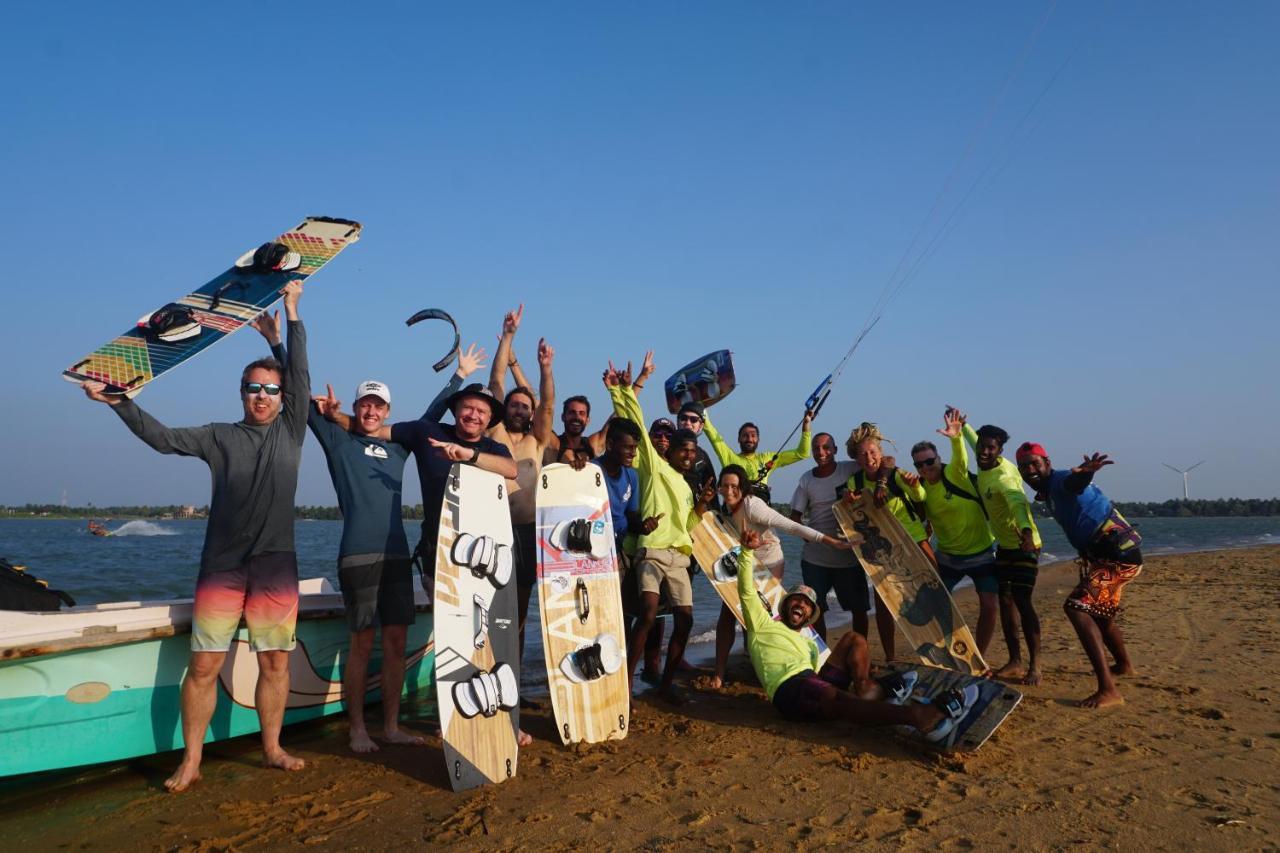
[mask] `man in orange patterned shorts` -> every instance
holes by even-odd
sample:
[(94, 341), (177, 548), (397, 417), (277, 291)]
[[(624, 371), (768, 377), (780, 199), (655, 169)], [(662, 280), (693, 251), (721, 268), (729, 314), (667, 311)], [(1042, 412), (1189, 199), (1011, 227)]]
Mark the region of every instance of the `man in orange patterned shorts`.
[[(1115, 684), (1114, 676), (1134, 673), (1117, 619), (1124, 586), (1139, 575), (1142, 566), (1141, 537), (1115, 509), (1109, 499), (1091, 482), (1095, 473), (1113, 462), (1104, 454), (1086, 455), (1080, 465), (1069, 470), (1054, 470), (1043, 446), (1028, 441), (1018, 448), (1016, 458), (1021, 477), (1036, 491), (1036, 500), (1045, 501), (1079, 555), (1080, 580), (1063, 605), (1096, 674), (1098, 691), (1081, 701), (1082, 707), (1097, 708), (1120, 704), (1124, 701)], [(1108, 667), (1105, 652), (1110, 651), (1116, 661)]]

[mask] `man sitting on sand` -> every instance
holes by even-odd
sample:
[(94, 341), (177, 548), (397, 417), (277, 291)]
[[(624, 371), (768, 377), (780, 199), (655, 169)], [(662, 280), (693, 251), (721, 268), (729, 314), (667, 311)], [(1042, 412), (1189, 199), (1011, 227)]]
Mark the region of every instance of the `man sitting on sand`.
[(246, 366), (239, 381), (243, 420), (188, 428), (167, 428), (124, 395), (106, 395), (103, 382), (84, 382), (87, 397), (108, 404), (132, 432), (158, 452), (200, 458), (211, 468), (213, 492), (192, 610), (191, 655), (182, 687), (181, 707), (184, 754), (181, 765), (165, 783), (167, 790), (180, 793), (199, 779), (204, 737), (216, 706), (217, 678), (243, 616), (247, 624), (250, 648), (256, 653), (259, 670), (256, 698), (266, 766), (289, 770), (302, 769), (304, 761), (285, 752), (278, 741), (289, 691), (288, 653), (296, 646), (295, 630), (298, 607), (298, 578), (294, 539), (294, 500), (308, 414), (309, 378), (305, 331), (296, 310), (303, 283), (294, 280), (283, 289), (288, 325), (289, 361), (286, 369), (274, 358), (259, 359)]
[[(1015, 456), (1023, 478), (1036, 492), (1037, 500), (1045, 501), (1079, 555), (1080, 581), (1064, 602), (1064, 609), (1073, 626), (1095, 672), (1098, 690), (1080, 702), (1083, 707), (1098, 708), (1124, 703), (1112, 676), (1133, 673), (1121, 630), (1115, 622), (1124, 586), (1139, 575), (1142, 567), (1141, 536), (1115, 509), (1109, 499), (1091, 482), (1095, 473), (1113, 462), (1104, 454), (1086, 455), (1080, 465), (1069, 470), (1054, 470), (1043, 446), (1028, 441), (1019, 447)], [(1116, 662), (1108, 668), (1105, 653), (1109, 649)]]
[[(942, 693), (930, 703), (907, 703), (916, 678), (913, 672), (892, 676), (882, 683), (870, 678), (870, 655), (866, 639), (852, 630), (843, 635), (822, 667), (817, 669), (818, 645), (799, 631), (817, 620), (819, 612), (814, 591), (802, 585), (793, 588), (781, 603), (779, 620), (774, 620), (762, 603), (753, 583), (753, 572), (743, 569), (737, 574), (750, 658), (757, 676), (770, 699), (784, 717), (797, 721), (844, 720), (875, 725), (905, 724), (914, 727), (930, 742), (942, 742), (978, 699), (979, 691), (975, 684)], [(739, 567), (752, 566), (753, 550), (765, 544), (762, 535), (749, 528), (742, 533)]]

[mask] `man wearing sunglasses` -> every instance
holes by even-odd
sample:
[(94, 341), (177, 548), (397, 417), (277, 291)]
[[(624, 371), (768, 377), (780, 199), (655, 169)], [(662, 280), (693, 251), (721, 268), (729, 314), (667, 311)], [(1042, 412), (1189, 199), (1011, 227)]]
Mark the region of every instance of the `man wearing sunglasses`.
[(967, 576), (972, 580), (979, 599), (979, 616), (976, 628), (976, 640), (979, 652), (984, 655), (993, 636), (997, 619), (999, 586), (995, 572), (994, 538), (987, 521), (987, 512), (978, 491), (977, 480), (968, 470), (968, 457), (959, 413), (950, 409), (944, 414), (944, 428), (936, 431), (951, 441), (951, 459), (944, 466), (932, 441), (921, 441), (912, 447), (911, 455), (925, 492), (924, 506), (937, 543), (938, 573), (950, 592)]
[(304, 286), (293, 280), (283, 290), (288, 330), (288, 367), (273, 358), (256, 359), (243, 370), (239, 386), (244, 418), (236, 423), (215, 423), (193, 428), (168, 428), (123, 395), (106, 395), (102, 382), (84, 382), (87, 397), (108, 404), (132, 432), (158, 452), (200, 458), (211, 468), (213, 491), (192, 612), (191, 655), (181, 695), (184, 756), (180, 767), (164, 784), (172, 792), (181, 792), (199, 779), (204, 737), (215, 707), (217, 678), (243, 615), (248, 626), (250, 648), (257, 654), (259, 676), (256, 693), (266, 766), (287, 770), (302, 769), (304, 762), (282, 750), (279, 737), (289, 686), (288, 657), (294, 647), (298, 600), (298, 579), (294, 543), (294, 497), (308, 414), (309, 376), (305, 331), (296, 309)]

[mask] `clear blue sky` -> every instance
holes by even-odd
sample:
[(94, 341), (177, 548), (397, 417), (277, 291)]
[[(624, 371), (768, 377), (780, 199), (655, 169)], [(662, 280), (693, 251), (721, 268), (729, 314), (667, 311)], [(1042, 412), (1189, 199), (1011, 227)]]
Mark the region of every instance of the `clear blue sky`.
[[(1272, 3), (1061, 3), (1032, 44), (1049, 4), (652, 3), (380, 4), (166, 4), (10, 3), (0, 40), (0, 66), (8, 83), (0, 130), (0, 281), (9, 406), (0, 426), (0, 503), (45, 502), (206, 503), (210, 489), (202, 463), (154, 454), (58, 373), (143, 314), (203, 283), (243, 251), (314, 213), (363, 221), (365, 238), (309, 284), (301, 308), (312, 338), (313, 387), (332, 381), (347, 401), (356, 382), (373, 375), (391, 383), (400, 417), (414, 417), (443, 380), (428, 369), (444, 346), (439, 331), (402, 325), (420, 307), (449, 309), (468, 338), (491, 346), (505, 307), (528, 304), (518, 352), (529, 363), (539, 334), (557, 345), (559, 394), (590, 393), (603, 420), (602, 366), (656, 349), (660, 376), (709, 349), (734, 349), (741, 388), (713, 413), (728, 430), (751, 418), (774, 447), (799, 417), (802, 400), (848, 347), (958, 162), (962, 165), (911, 259), (986, 169), (949, 231), (862, 346), (818, 424), (842, 438), (859, 419), (877, 420), (902, 449), (933, 433), (945, 402), (1046, 445), (1058, 463), (1101, 449), (1118, 459), (1099, 482), (1118, 499), (1162, 499), (1180, 494), (1180, 478), (1160, 466), (1210, 460), (1192, 479), (1195, 497), (1274, 496), (1280, 469), (1276, 277), (1280, 264), (1279, 6)], [(256, 334), (245, 331), (150, 386), (138, 402), (172, 426), (238, 418), (238, 370), (264, 350)], [(321, 452), (308, 440), (299, 503), (334, 503)], [(775, 475), (784, 499), (802, 466)], [(650, 418), (662, 407), (656, 390), (641, 397)], [(1030, 43), (1020, 74), (1003, 87)]]

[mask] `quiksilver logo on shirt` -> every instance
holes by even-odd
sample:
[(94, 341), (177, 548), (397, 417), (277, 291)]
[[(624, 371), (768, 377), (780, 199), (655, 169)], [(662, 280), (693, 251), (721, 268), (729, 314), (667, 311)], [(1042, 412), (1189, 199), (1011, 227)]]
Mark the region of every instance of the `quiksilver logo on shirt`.
[(380, 459), (387, 459), (388, 457), (387, 451), (382, 446), (376, 445), (366, 445), (364, 451), (365, 455)]

